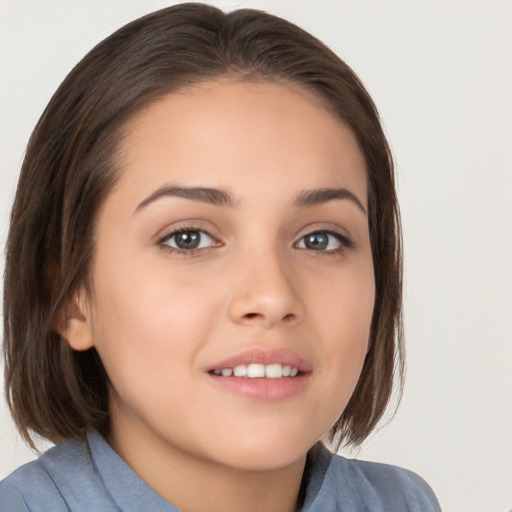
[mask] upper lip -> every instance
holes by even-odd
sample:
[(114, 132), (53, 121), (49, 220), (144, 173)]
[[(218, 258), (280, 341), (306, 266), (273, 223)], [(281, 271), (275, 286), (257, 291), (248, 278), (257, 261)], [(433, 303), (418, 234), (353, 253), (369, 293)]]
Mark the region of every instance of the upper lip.
[(269, 365), (270, 364), (280, 364), (283, 366), (289, 366), (297, 368), (299, 371), (304, 373), (312, 371), (312, 365), (306, 360), (291, 350), (282, 348), (278, 349), (252, 348), (254, 349), (247, 349), (239, 353), (229, 357), (209, 367), (207, 371), (221, 370), (225, 368), (233, 368), (240, 365), (259, 364)]

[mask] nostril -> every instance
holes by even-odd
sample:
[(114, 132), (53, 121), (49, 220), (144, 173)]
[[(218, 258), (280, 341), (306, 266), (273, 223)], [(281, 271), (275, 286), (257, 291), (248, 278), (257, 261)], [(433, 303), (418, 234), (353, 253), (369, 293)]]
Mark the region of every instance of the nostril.
[[(264, 315), (257, 313), (247, 313), (242, 317), (247, 320), (253, 320), (262, 317), (263, 319)], [(285, 315), (282, 319), (285, 322), (290, 322), (294, 320), (296, 316), (292, 313), (290, 313)]]

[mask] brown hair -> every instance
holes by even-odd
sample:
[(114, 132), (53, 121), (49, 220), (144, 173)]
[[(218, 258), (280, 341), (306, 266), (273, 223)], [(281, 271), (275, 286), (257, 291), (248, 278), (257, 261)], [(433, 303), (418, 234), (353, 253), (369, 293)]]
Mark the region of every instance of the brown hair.
[(155, 12), (128, 24), (101, 42), (73, 69), (56, 92), (39, 121), (28, 144), (12, 212), (7, 246), (4, 291), (4, 345), (6, 394), (10, 410), (21, 434), (32, 447), (34, 434), (55, 442), (83, 434), (92, 427), (105, 434), (109, 427), (108, 400), (108, 378), (95, 348), (84, 352), (74, 352), (55, 330), (56, 316), (80, 283), (86, 283), (89, 263), (93, 252), (95, 219), (116, 180), (115, 156), (124, 123), (139, 109), (166, 94), (201, 81), (230, 76), (245, 80), (268, 80), (301, 85), (319, 95), (331, 111), (352, 128), (367, 162), (369, 223), (375, 275), (376, 295), (369, 350), (354, 394), (332, 430), (332, 440), (359, 445), (375, 427), (390, 400), (395, 374), (402, 380), (404, 366), (401, 321), (401, 237), (391, 155), (373, 102), (354, 72), (320, 41), (291, 23), (263, 12), (245, 9), (226, 14), (216, 8), (201, 4), (182, 4)]

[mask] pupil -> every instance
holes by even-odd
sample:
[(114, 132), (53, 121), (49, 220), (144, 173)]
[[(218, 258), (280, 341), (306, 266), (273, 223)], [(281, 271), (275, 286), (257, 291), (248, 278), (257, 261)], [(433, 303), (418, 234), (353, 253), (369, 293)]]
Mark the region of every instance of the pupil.
[(324, 234), (311, 234), (306, 237), (305, 244), (307, 248), (317, 250), (323, 250), (327, 247), (328, 243), (328, 237)]
[(194, 232), (190, 231), (191, 232), (182, 232), (176, 235), (176, 243), (179, 248), (184, 249), (192, 249), (196, 248), (199, 244), (200, 240), (200, 235), (198, 232)]

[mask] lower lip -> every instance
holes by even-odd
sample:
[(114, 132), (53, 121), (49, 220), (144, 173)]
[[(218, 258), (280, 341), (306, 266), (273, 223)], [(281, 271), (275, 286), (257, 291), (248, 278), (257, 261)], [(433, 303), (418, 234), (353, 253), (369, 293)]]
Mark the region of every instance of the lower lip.
[(287, 377), (275, 379), (265, 378), (224, 377), (213, 374), (207, 374), (218, 386), (227, 391), (242, 397), (268, 402), (274, 402), (284, 400), (299, 394), (305, 389), (309, 381), (311, 373), (305, 373), (292, 377)]

